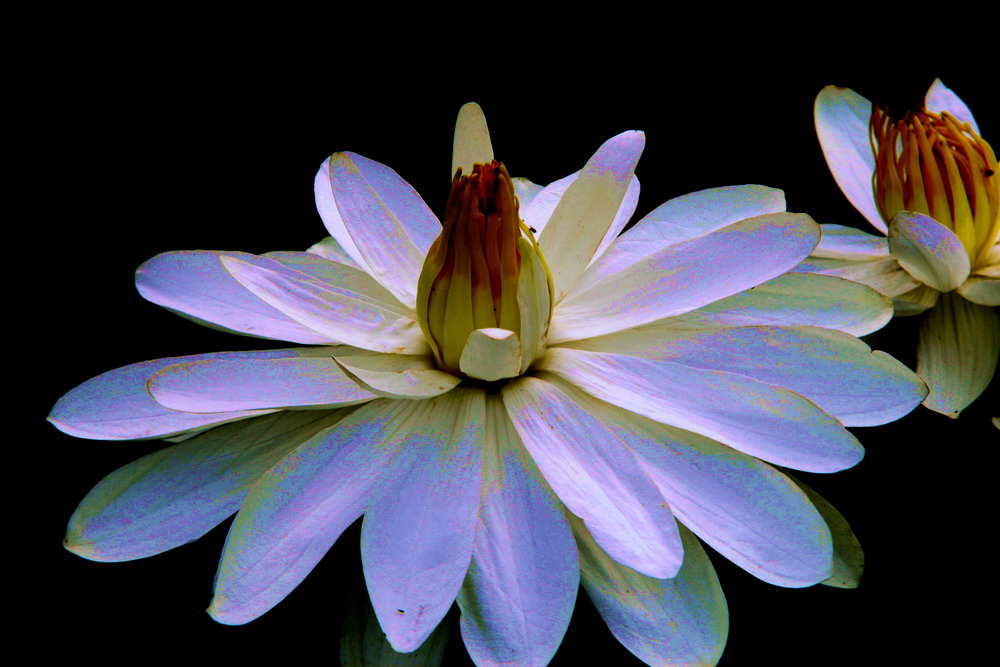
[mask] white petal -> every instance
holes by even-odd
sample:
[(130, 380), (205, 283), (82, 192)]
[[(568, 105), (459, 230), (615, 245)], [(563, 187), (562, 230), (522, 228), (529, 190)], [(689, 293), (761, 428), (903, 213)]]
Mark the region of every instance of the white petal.
[(633, 176), (629, 184), (628, 188), (611, 225), (608, 229), (600, 245), (589, 262), (590, 266), (597, 261), (617, 238), (632, 217), (637, 206), (640, 193), (640, 184), (638, 178)]
[(542, 190), (542, 186), (538, 185), (523, 177), (515, 177), (512, 179), (514, 186), (515, 194), (518, 199), (522, 219), (524, 219), (525, 211), (531, 204), (535, 198)]
[(828, 166), (840, 188), (852, 204), (871, 224), (884, 233), (888, 230), (878, 211), (873, 195), (872, 180), (875, 164), (869, 138), (869, 126), (872, 109), (871, 102), (846, 87), (827, 86), (818, 95), (813, 109), (817, 133)]
[[(339, 667), (441, 667), (450, 634), (450, 621), (447, 617), (431, 634), (419, 648), (409, 653), (399, 653), (392, 648), (381, 629), (362, 583), (354, 586), (350, 596), (343, 603), (343, 587), (338, 586), (338, 603), (347, 606), (347, 614), (342, 627), (339, 642)], [(348, 587), (352, 582), (344, 582)]]
[(662, 496), (640, 467), (620, 435), (575, 401), (572, 395), (576, 391), (556, 378), (541, 379), (526, 376), (505, 386), (502, 395), (509, 414), (525, 446), (555, 492), (568, 509), (583, 520), (602, 546), (616, 561), (655, 577), (671, 577), (675, 575), (683, 557), (675, 522)]
[(521, 367), (521, 342), (517, 333), (499, 328), (484, 328), (472, 331), (468, 337), (460, 358), (460, 369), (467, 376), (489, 382), (519, 376)]
[(978, 276), (973, 275), (956, 291), (966, 299), (974, 303), (989, 306), (1000, 306), (1000, 279), (992, 277)]
[(821, 583), (829, 586), (841, 588), (857, 588), (864, 568), (864, 554), (859, 542), (848, 522), (839, 511), (818, 493), (794, 476), (787, 476), (806, 494), (829, 528), (833, 542), (832, 576)]
[(391, 398), (425, 399), (446, 393), (459, 384), (460, 378), (438, 370), (432, 357), (420, 356), (376, 354), (361, 355), (337, 355), (334, 359), (361, 383), (364, 388), (380, 396)]
[(538, 253), (529, 248), (527, 239), (522, 238), (517, 241), (522, 261), (518, 282), (517, 302), (520, 314), (520, 325), (521, 361), (520, 374), (524, 374), (535, 360), (544, 352), (546, 336), (550, 317), (550, 294), (547, 274)]
[(979, 129), (972, 113), (964, 102), (951, 89), (944, 85), (941, 79), (935, 79), (925, 95), (925, 108), (929, 111), (936, 113), (946, 111), (961, 122), (968, 122), (976, 133), (979, 134)]
[(576, 172), (549, 184), (536, 193), (529, 204), (523, 204), (521, 208), (521, 215), (524, 222), (533, 229), (537, 237), (544, 229), (568, 188), (579, 176), (581, 172)]
[(370, 299), (366, 295), (323, 282), (300, 272), (280, 272), (238, 259), (224, 257), (222, 262), (227, 271), (251, 292), (295, 320), (341, 342), (361, 348), (382, 352), (404, 354), (426, 354), (429, 350), (418, 324), (412, 317), (396, 312)]
[(921, 283), (916, 280), (892, 258), (870, 261), (865, 261), (810, 257), (792, 269), (796, 272), (816, 273), (836, 277), (863, 284), (888, 297), (892, 297), (906, 293), (921, 286)]
[(1000, 348), (1000, 319), (993, 308), (972, 303), (955, 293), (944, 293), (935, 307), (925, 313), (921, 322), (919, 343), (917, 372), (928, 384), (930, 393), (924, 403), (926, 407), (954, 418), (986, 389), (996, 369)]
[(461, 624), (463, 639), (472, 659), (479, 665), (545, 665), (550, 661), (562, 639), (571, 617), (579, 583), (579, 570), (576, 546), (562, 507), (523, 447), (498, 395), (487, 397), (487, 425), (483, 456), (483, 491), (472, 561), (458, 601), (462, 611)]
[(864, 285), (837, 277), (818, 274), (787, 273), (750, 289), (712, 303), (693, 311), (652, 323), (648, 327), (660, 326), (671, 328), (686, 326), (739, 326), (762, 325), (787, 326), (816, 326), (839, 330), (857, 336), (861, 336), (882, 328), (893, 316), (892, 302), (876, 291)]
[(237, 511), (255, 480), (294, 448), (319, 432), (336, 424), (344, 413), (318, 412), (284, 412), (221, 426), (176, 445), (166, 447), (117, 470), (106, 477), (84, 498), (70, 519), (65, 542), (66, 548), (83, 557), (98, 561), (111, 562), (148, 557), (197, 539)]
[(337, 240), (332, 237), (326, 237), (321, 241), (309, 247), (307, 252), (317, 255), (331, 261), (350, 266), (357, 269), (364, 270), (343, 248)]
[[(371, 276), (362, 270), (350, 265), (328, 260), (313, 253), (299, 252), (271, 252), (261, 256), (276, 261), (282, 265), (327, 284), (334, 289), (378, 305), (391, 312), (415, 318), (415, 311), (403, 304)], [(271, 264), (257, 263), (265, 268), (275, 268)]]
[(888, 244), (892, 255), (906, 271), (916, 279), (935, 289), (944, 292), (957, 288), (969, 277), (970, 267), (969, 257), (962, 243), (954, 232), (932, 218), (924, 214), (902, 211), (894, 216), (889, 227)]
[(763, 462), (699, 435), (640, 418), (647, 439), (636, 439), (634, 448), (680, 521), (721, 554), (748, 572), (769, 583), (787, 587), (802, 587), (819, 583), (831, 575), (831, 537), (823, 519), (805, 495), (786, 477)]
[(679, 363), (641, 359), (623, 355), (599, 353), (563, 348), (550, 349), (537, 367), (557, 374), (595, 397), (660, 422), (702, 434), (753, 456), (788, 467), (815, 472), (833, 472), (855, 465), (863, 456), (862, 446), (837, 420), (803, 397), (789, 390), (729, 372), (696, 369)]
[(176, 313), (204, 325), (230, 332), (306, 344), (335, 343), (329, 337), (312, 330), (264, 302), (240, 284), (221, 266), (220, 259), (223, 255), (250, 260), (254, 256), (243, 253), (223, 253), (207, 251), (182, 251), (161, 254), (143, 264), (136, 272), (136, 287), (143, 297)]
[(556, 303), (573, 287), (603, 241), (622, 204), (644, 145), (644, 136), (642, 132), (631, 131), (617, 135), (603, 144), (569, 187), (539, 236), (539, 243), (545, 255), (554, 281)]
[(368, 589), (381, 626), (394, 650), (406, 653), (418, 647), (447, 613), (459, 591), (471, 560), (481, 486), (481, 453), (485, 423), (485, 394), (480, 390), (459, 388), (442, 396), (414, 403), (419, 406), (409, 420), (397, 426), (394, 438), (399, 444), (401, 454), (388, 465), (384, 478), (368, 506), (362, 528), (361, 553)]
[(267, 351), (256, 356), (252, 353), (220, 354), (214, 359), (181, 363), (166, 367), (150, 377), (148, 381), (149, 392), (158, 403), (173, 410), (198, 413), (292, 407), (341, 407), (371, 400), (377, 396), (362, 388), (344, 373), (332, 358), (335, 348), (324, 347)]
[(894, 312), (896, 316), (909, 316), (919, 314), (936, 305), (942, 293), (933, 288), (923, 284), (919, 284), (916, 288), (904, 293), (893, 297), (892, 301), (894, 308)]
[[(213, 425), (267, 413), (271, 410), (257, 410), (203, 414), (184, 413), (165, 408), (154, 400), (147, 390), (147, 379), (160, 370), (179, 363), (192, 362), (217, 358), (222, 355), (204, 354), (185, 357), (173, 357), (128, 365), (108, 372), (84, 382), (59, 399), (47, 419), (63, 432), (76, 437), (107, 440), (145, 439), (171, 436)], [(227, 353), (227, 355), (243, 355), (249, 358), (262, 353)]]
[[(647, 254), (643, 248), (637, 251), (639, 261), (603, 278), (600, 282), (572, 294), (556, 307), (549, 335), (549, 344), (610, 333), (692, 310), (750, 288), (784, 273), (805, 258), (818, 242), (819, 228), (806, 215), (778, 213), (744, 220), (707, 235)], [(595, 266), (595, 270), (629, 237), (626, 233)]]
[(647, 215), (614, 243), (600, 260), (594, 262), (574, 290), (583, 291), (612, 277), (640, 261), (661, 252), (668, 247), (710, 234), (742, 220), (785, 211), (785, 201), (782, 191), (755, 185), (714, 188), (689, 194), (669, 200)]
[[(330, 197), (339, 213), (341, 224), (332, 223), (323, 215), (331, 235), (339, 241), (345, 250), (403, 303), (411, 308), (415, 305), (417, 279), (428, 249), (441, 230), (439, 222), (412, 187), (385, 165), (351, 153), (337, 153), (330, 157), (317, 176), (317, 203), (319, 207), (321, 190), (324, 197), (324, 206), (329, 206), (324, 187), (331, 189)], [(329, 183), (323, 184), (324, 171)]]
[(872, 235), (856, 229), (839, 225), (829, 224), (821, 224), (821, 240), (812, 253), (813, 257), (866, 261), (885, 259), (889, 257), (888, 241), (885, 237)]
[(669, 666), (716, 665), (722, 654), (728, 633), (728, 609), (717, 575), (702, 547), (689, 531), (681, 527), (684, 551), (684, 564), (677, 577), (665, 580), (649, 578), (615, 562), (604, 553), (581, 522), (571, 519), (580, 552), (581, 579), (585, 590), (613, 634), (621, 643), (646, 664)]
[(495, 158), (486, 120), (483, 111), (479, 105), (474, 103), (467, 103), (461, 107), (456, 124), (453, 146), (453, 153), (451, 169), (449, 180), (460, 168), (465, 175), (472, 174), (474, 164), (488, 164)]
[(918, 406), (926, 395), (926, 387), (916, 375), (893, 357), (870, 348), (855, 337), (838, 331), (812, 327), (743, 327), (708, 329), (673, 329), (653, 325), (567, 344), (570, 348), (637, 357), (662, 362), (681, 364), (687, 368), (734, 373), (788, 389), (804, 396), (847, 426), (872, 426), (895, 421)]
[(319, 561), (344, 530), (362, 514), (372, 490), (403, 442), (397, 436), (408, 424), (423, 402), (378, 400), (358, 408), (334, 428), (311, 438), (262, 476), (253, 487), (231, 527), (215, 581), (215, 596), (208, 611), (219, 623), (240, 624), (253, 620), (273, 607), (298, 585)]

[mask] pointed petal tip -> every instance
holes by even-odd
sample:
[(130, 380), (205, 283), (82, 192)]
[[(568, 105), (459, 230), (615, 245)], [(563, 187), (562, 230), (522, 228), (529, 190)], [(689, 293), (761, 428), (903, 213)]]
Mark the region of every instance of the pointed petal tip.
[(215, 621), (221, 624), (233, 626), (246, 624), (255, 617), (246, 617), (231, 609), (226, 609), (228, 601), (224, 595), (214, 595), (209, 605), (205, 611)]

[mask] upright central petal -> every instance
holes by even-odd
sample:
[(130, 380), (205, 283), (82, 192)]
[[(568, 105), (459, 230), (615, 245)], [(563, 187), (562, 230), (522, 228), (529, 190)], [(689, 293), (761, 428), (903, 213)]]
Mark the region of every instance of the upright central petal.
[(510, 176), (503, 164), (494, 160), (485, 164), (475, 164), (471, 174), (465, 175), (458, 169), (453, 180), (441, 234), (429, 249), (418, 283), (417, 311), (420, 325), (442, 370), (490, 381), (519, 375), (542, 353), (552, 308), (552, 289), (551, 278), (534, 236), (520, 218), (519, 205)]
[(885, 110), (874, 105), (870, 122), (870, 136), (876, 164), (873, 179), (874, 197), (881, 215), (887, 223), (900, 211), (905, 210), (928, 215), (952, 230), (961, 241), (974, 268), (983, 263), (1000, 230), (1000, 176), (996, 175), (997, 161), (992, 148), (966, 123), (961, 122), (947, 112), (935, 113), (921, 109), (894, 123)]

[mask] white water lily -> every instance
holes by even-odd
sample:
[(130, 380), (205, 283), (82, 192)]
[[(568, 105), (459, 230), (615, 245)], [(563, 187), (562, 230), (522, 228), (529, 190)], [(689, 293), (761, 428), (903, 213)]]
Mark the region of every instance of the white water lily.
[(1000, 319), (993, 308), (1000, 305), (1000, 188), (997, 160), (990, 146), (980, 137), (975, 118), (960, 98), (937, 79), (928, 91), (922, 108), (897, 121), (850, 89), (828, 86), (819, 93), (814, 110), (817, 132), (828, 165), (842, 191), (862, 215), (886, 237), (879, 237), (838, 225), (822, 225), (822, 240), (808, 262), (796, 269), (838, 276), (867, 284), (893, 299), (897, 315), (921, 315), (917, 370), (931, 389), (923, 405), (954, 418), (983, 392), (993, 376), (1000, 353)]
[(847, 427), (880, 424), (899, 418), (921, 402), (927, 389), (905, 366), (854, 338), (883, 326), (892, 314), (889, 300), (867, 287), (835, 277), (790, 273), (819, 242), (819, 227), (804, 215), (786, 213), (782, 192), (757, 185), (717, 188), (669, 200), (619, 236), (637, 205), (639, 186), (634, 172), (645, 138), (635, 131), (607, 140), (581, 171), (544, 187), (510, 177), (496, 161), (480, 109), (467, 104), (456, 129), (453, 188), (443, 228), (412, 188), (388, 167), (351, 153), (337, 153), (323, 164), (316, 179), (317, 206), (331, 236), (304, 253), (177, 252), (160, 255), (139, 268), (136, 284), (144, 297), (197, 322), (237, 333), (300, 343), (296, 348), (171, 358), (133, 364), (94, 378), (60, 398), (49, 419), (70, 435), (99, 439), (169, 438), (178, 442), (109, 475), (84, 499), (69, 523), (66, 547), (87, 559), (116, 561), (147, 557), (196, 539), (235, 513), (208, 611), (222, 623), (246, 623), (268, 611), (301, 582), (348, 526), (363, 515), (361, 550), (366, 584), (381, 627), (395, 651), (416, 650), (457, 600), (464, 642), (476, 664), (544, 665), (555, 654), (569, 621), (580, 582), (619, 641), (648, 664), (714, 664), (722, 653), (729, 625), (726, 603), (711, 564), (696, 535), (749, 573), (779, 586), (856, 585), (859, 556), (844, 520), (809, 490), (770, 465), (827, 473), (855, 465), (864, 451)]

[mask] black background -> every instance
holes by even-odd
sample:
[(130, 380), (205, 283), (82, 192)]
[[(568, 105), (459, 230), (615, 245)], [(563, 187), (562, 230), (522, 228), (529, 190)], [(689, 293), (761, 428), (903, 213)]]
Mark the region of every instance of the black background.
[[(16, 512), (32, 529), (18, 540), (20, 571), (9, 575), (30, 590), (20, 618), (52, 638), (34, 649), (51, 656), (98, 654), (112, 664), (161, 658), (222, 659), (235, 663), (315, 657), (335, 663), (344, 601), (360, 577), (356, 525), (288, 599), (251, 625), (226, 628), (204, 614), (228, 522), (194, 543), (147, 560), (117, 564), (90, 563), (61, 549), (62, 531), (76, 504), (105, 474), (160, 446), (155, 443), (110, 443), (71, 439), (42, 422), (54, 400), (77, 384), (106, 370), (151, 358), (270, 345), (199, 327), (140, 299), (131, 277), (137, 265), (158, 253), (177, 249), (301, 250), (326, 235), (311, 198), (314, 171), (330, 152), (349, 149), (393, 167), (440, 213), (447, 195), (453, 122), (460, 104), (475, 99), (486, 111), (497, 156), (512, 172), (543, 184), (579, 169), (602, 141), (626, 129), (644, 129), (648, 143), (637, 171), (643, 187), (637, 218), (671, 197), (718, 185), (758, 183), (785, 189), (789, 210), (809, 213), (818, 221), (867, 227), (830, 178), (812, 127), (812, 101), (823, 84), (836, 83), (903, 108), (917, 104), (935, 75), (943, 78), (974, 109), (986, 139), (1000, 135), (994, 77), (987, 80), (972, 64), (870, 52), (860, 61), (816, 60), (817, 45), (811, 35), (761, 46), (703, 38), (687, 51), (658, 44), (655, 37), (613, 44), (591, 39), (536, 55), (504, 37), (478, 42), (474, 30), (445, 42), (419, 35), (404, 41), (334, 23), (316, 52), (301, 50), (295, 30), (272, 26), (204, 32), (194, 24), (161, 33), (150, 27), (122, 34), (107, 28), (48, 41), (35, 72), (25, 77), (18, 134), (31, 148), (16, 177), (31, 205), (11, 221), (24, 262), (11, 278), (13, 293), (29, 295), (18, 334), (29, 351), (13, 361), (32, 366), (13, 405), (32, 435), (18, 443), (28, 462), (7, 472), (14, 485), (27, 485)], [(731, 630), (722, 665), (973, 664), (993, 626), (996, 432), (989, 423), (996, 399), (983, 397), (955, 422), (921, 408), (894, 425), (853, 430), (867, 448), (865, 461), (842, 474), (802, 476), (848, 516), (866, 551), (867, 569), (859, 590), (789, 589), (764, 584), (712, 553), (730, 606)], [(611, 635), (581, 592), (572, 624), (553, 665), (638, 663)], [(914, 321), (899, 320), (875, 344), (913, 365)], [(455, 626), (446, 664), (469, 663)], [(857, 50), (858, 34), (824, 46), (825, 51)]]

